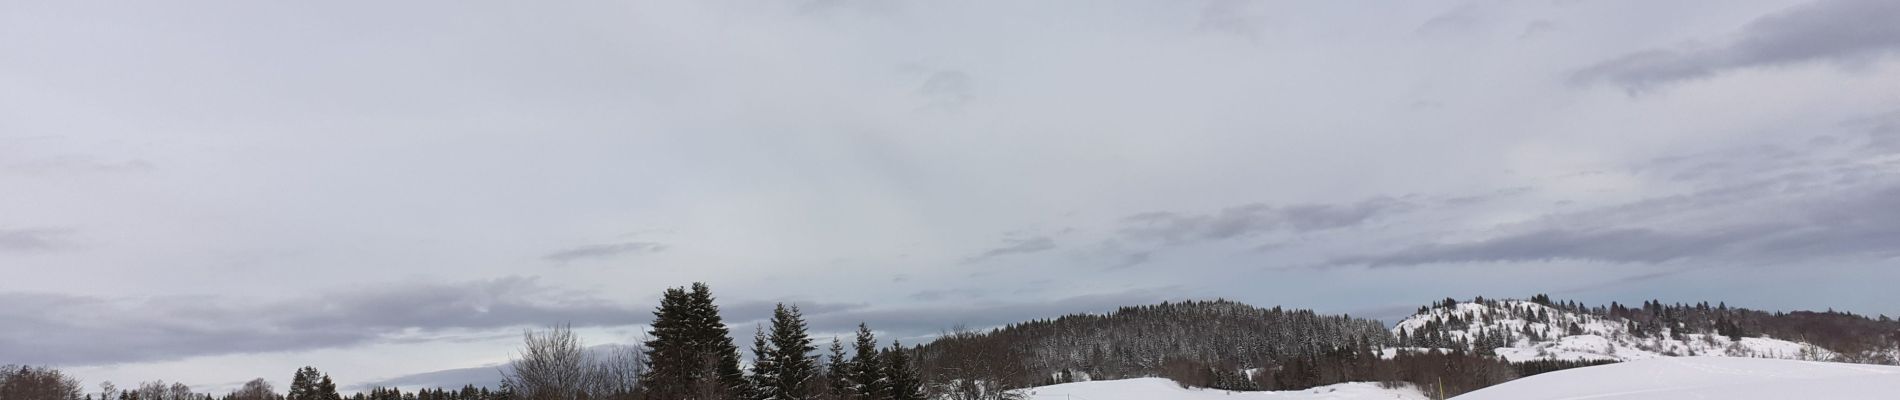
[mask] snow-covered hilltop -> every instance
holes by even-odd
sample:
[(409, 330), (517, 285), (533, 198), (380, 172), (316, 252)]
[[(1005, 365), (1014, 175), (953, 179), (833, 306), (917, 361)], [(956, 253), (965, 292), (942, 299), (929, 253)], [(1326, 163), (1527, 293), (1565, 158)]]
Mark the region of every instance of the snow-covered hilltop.
[[(1673, 356), (1719, 356), (1834, 361), (1840, 354), (1817, 345), (1743, 330), (1740, 324), (1729, 320), (1731, 314), (1749, 311), (1702, 305), (1682, 307), (1699, 312), (1680, 312), (1653, 302), (1633, 311), (1616, 305), (1591, 309), (1572, 304), (1551, 305), (1546, 297), (1533, 300), (1477, 300), (1470, 302), (1439, 302), (1396, 324), (1391, 331), (1401, 346), (1412, 348), (1468, 349), (1477, 354), (1499, 356), (1514, 362), (1539, 360), (1594, 361), (1627, 361)], [(1651, 318), (1632, 318), (1627, 315), (1643, 315)]]

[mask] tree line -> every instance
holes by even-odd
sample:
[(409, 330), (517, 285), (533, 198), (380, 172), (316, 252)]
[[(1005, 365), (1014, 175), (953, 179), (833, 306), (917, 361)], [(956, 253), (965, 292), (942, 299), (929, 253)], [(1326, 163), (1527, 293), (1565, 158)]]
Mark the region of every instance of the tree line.
[(8, 365), (0, 368), (0, 400), (921, 400), (930, 395), (901, 343), (881, 347), (870, 326), (861, 323), (849, 350), (835, 337), (827, 354), (819, 355), (798, 306), (778, 304), (768, 325), (756, 331), (750, 364), (744, 364), (706, 284), (665, 290), (648, 334), (650, 339), (636, 346), (615, 346), (604, 356), (595, 354), (567, 325), (525, 332), (520, 355), (512, 359), (495, 391), (470, 385), (457, 390), (440, 388), (409, 391), (380, 387), (346, 396), (339, 393), (332, 378), (311, 366), (297, 369), (286, 392), (280, 393), (261, 377), (221, 396), (197, 392), (182, 383), (148, 382), (122, 391), (109, 382), (102, 383), (98, 392), (89, 392), (72, 376), (48, 367)]
[[(738, 347), (707, 284), (665, 289), (643, 343), (590, 348), (566, 325), (524, 332), (523, 345), (495, 389), (475, 386), (406, 390), (382, 387), (342, 396), (329, 376), (309, 366), (295, 370), (285, 393), (259, 377), (221, 396), (196, 392), (184, 384), (154, 381), (121, 390), (107, 381), (92, 393), (55, 368), (28, 366), (0, 366), (0, 400), (921, 400), (1006, 400), (1020, 398), (1015, 389), (1063, 382), (1160, 376), (1191, 386), (1236, 390), (1294, 390), (1358, 380), (1415, 386), (1435, 394), (1454, 395), (1525, 376), (1602, 363), (1546, 360), (1510, 363), (1489, 351), (1522, 335), (1555, 336), (1578, 332), (1523, 330), (1451, 337), (1445, 333), (1501, 317), (1552, 322), (1542, 310), (1493, 310), (1514, 315), (1451, 316), (1427, 321), (1422, 329), (1389, 332), (1380, 321), (1281, 308), (1262, 308), (1225, 300), (1174, 302), (1122, 308), (1106, 314), (1079, 314), (1013, 324), (984, 331), (954, 328), (921, 346), (881, 345), (869, 325), (860, 323), (854, 338), (833, 338), (821, 352), (797, 305), (778, 304), (766, 324), (756, 327), (749, 349)], [(1618, 319), (1637, 334), (1678, 335), (1682, 332), (1705, 332), (1739, 338), (1766, 334), (1820, 344), (1861, 362), (1889, 362), (1900, 352), (1900, 324), (1885, 316), (1875, 318), (1836, 312), (1771, 313), (1703, 303), (1588, 306), (1537, 295), (1529, 301), (1562, 311)], [(1446, 299), (1430, 308), (1456, 307), (1458, 300)]]

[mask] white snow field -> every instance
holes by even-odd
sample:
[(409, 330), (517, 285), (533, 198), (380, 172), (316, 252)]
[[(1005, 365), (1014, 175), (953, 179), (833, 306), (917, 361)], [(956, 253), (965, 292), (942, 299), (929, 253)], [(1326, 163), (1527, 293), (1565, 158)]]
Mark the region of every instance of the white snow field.
[(1018, 390), (1028, 400), (1270, 400), (1425, 400), (1430, 398), (1411, 388), (1385, 389), (1374, 383), (1343, 383), (1296, 391), (1241, 392), (1196, 388), (1184, 388), (1172, 380), (1161, 378), (1138, 378), (1132, 379), (1080, 382), (1038, 387)]
[(1862, 399), (1900, 399), (1900, 367), (1841, 363), (1731, 357), (1663, 357), (1552, 372), (1515, 380), (1455, 397), (1453, 400), (1640, 400), (1687, 399), (1762, 400), (1805, 399), (1853, 400)]

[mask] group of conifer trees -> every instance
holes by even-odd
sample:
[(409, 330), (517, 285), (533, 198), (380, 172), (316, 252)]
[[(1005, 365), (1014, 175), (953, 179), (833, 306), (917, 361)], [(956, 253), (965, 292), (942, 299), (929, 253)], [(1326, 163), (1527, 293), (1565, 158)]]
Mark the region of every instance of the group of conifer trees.
[(707, 285), (698, 282), (689, 288), (667, 289), (657, 310), (646, 345), (648, 360), (646, 373), (640, 377), (639, 399), (716, 400), (921, 400), (928, 396), (901, 343), (881, 349), (868, 325), (860, 324), (852, 354), (847, 355), (843, 343), (834, 337), (829, 355), (821, 361), (798, 306), (777, 305), (768, 326), (758, 328), (751, 351), (753, 358), (751, 368), (741, 368), (740, 355), (731, 338)]

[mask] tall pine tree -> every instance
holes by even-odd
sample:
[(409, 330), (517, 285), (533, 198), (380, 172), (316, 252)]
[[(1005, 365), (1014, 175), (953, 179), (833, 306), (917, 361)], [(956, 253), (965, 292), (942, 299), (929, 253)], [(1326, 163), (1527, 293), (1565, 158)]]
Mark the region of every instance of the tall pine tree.
[(752, 351), (754, 358), (750, 379), (752, 392), (746, 396), (751, 399), (771, 399), (775, 392), (778, 381), (779, 369), (777, 365), (777, 358), (772, 343), (768, 338), (763, 327), (756, 327)]
[(758, 342), (764, 351), (755, 372), (757, 376), (759, 400), (807, 400), (816, 398), (818, 373), (815, 358), (809, 354), (816, 350), (807, 332), (807, 327), (797, 306), (787, 307), (780, 303), (774, 311), (769, 338), (761, 337), (770, 341)]
[(881, 363), (878, 359), (879, 351), (875, 336), (866, 324), (861, 323), (856, 337), (854, 353), (851, 363), (849, 376), (853, 393), (861, 400), (883, 400), (888, 398), (887, 381), (884, 375)]
[(851, 365), (840, 339), (834, 336), (829, 351), (826, 368), (826, 374), (828, 391), (833, 399), (842, 400), (856, 400), (856, 392), (852, 389), (850, 375), (852, 370)]
[(341, 396), (336, 392), (334, 383), (327, 374), (323, 374), (313, 367), (306, 366), (298, 370), (293, 377), (285, 400), (340, 400)]
[(744, 398), (750, 393), (749, 384), (740, 366), (738, 349), (733, 343), (708, 287), (703, 283), (694, 283), (690, 292), (685, 288), (667, 289), (656, 312), (647, 343), (648, 369), (640, 381), (650, 397), (673, 400), (723, 400)]
[(880, 358), (883, 362), (883, 374), (887, 377), (889, 400), (924, 400), (923, 384), (916, 369), (912, 365), (906, 351), (899, 342), (894, 340), (892, 346), (886, 350)]

